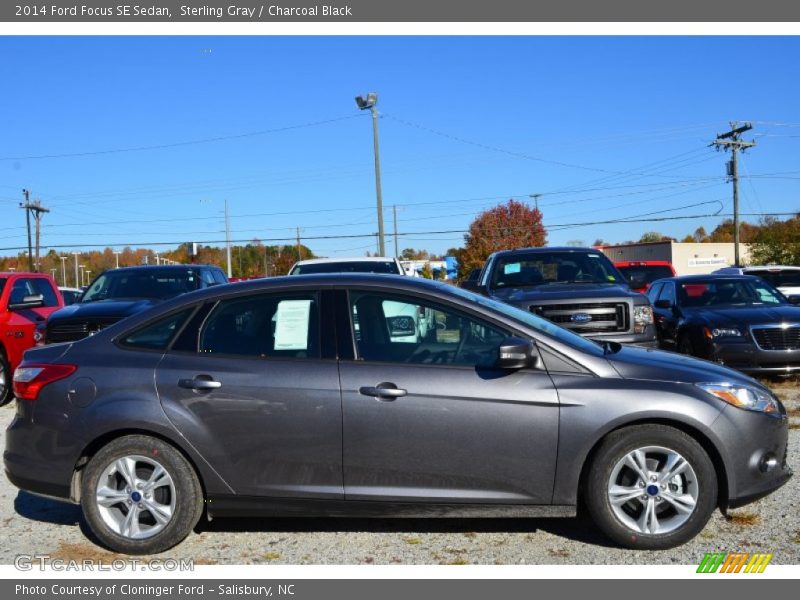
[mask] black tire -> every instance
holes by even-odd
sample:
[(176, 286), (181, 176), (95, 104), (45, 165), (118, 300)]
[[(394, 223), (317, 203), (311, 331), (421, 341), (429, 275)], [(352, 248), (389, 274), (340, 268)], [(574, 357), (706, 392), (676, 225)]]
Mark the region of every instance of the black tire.
[[(84, 517), (92, 532), (102, 544), (117, 552), (134, 555), (154, 554), (168, 550), (183, 541), (197, 524), (202, 514), (204, 504), (202, 487), (194, 469), (180, 452), (172, 446), (159, 439), (143, 435), (132, 435), (119, 438), (106, 445), (91, 458), (82, 475), (81, 486), (81, 505)], [(119, 459), (135, 455), (155, 459), (167, 472), (172, 479), (175, 491), (175, 505), (171, 519), (161, 531), (146, 539), (133, 539), (117, 533), (104, 521), (96, 501), (96, 491), (99, 480), (106, 468)]]
[(13, 398), (13, 389), (12, 374), (10, 371), (10, 366), (4, 352), (0, 350), (0, 382), (5, 382), (0, 385), (0, 406), (3, 406), (10, 402)]
[[(585, 483), (583, 499), (594, 522), (611, 540), (624, 547), (635, 549), (656, 550), (667, 549), (686, 543), (697, 535), (705, 526), (717, 505), (718, 491), (717, 475), (709, 456), (696, 440), (680, 430), (665, 425), (649, 424), (623, 428), (608, 435), (602, 442), (590, 464)], [(641, 533), (622, 522), (613, 511), (609, 497), (609, 481), (616, 464), (629, 453), (646, 446), (660, 446), (677, 452), (688, 462), (696, 475), (698, 492), (694, 510), (683, 524), (668, 533), (661, 534)]]

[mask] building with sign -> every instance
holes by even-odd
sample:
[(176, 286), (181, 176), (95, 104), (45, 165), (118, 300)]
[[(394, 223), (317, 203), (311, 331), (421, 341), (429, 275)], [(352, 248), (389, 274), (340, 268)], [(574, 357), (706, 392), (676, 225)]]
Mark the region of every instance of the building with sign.
[[(598, 246), (597, 249), (603, 252), (612, 262), (635, 261), (670, 261), (678, 275), (703, 274), (710, 273), (720, 268), (734, 265), (734, 243), (686, 243), (671, 241), (655, 242), (637, 243), (603, 246)], [(750, 256), (749, 245), (740, 243), (740, 258), (743, 265), (749, 264)]]

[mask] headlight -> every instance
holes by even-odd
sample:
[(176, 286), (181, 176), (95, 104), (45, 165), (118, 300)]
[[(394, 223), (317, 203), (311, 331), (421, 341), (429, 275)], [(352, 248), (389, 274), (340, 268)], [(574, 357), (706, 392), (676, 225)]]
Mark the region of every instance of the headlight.
[(704, 327), (703, 330), (705, 337), (709, 339), (715, 339), (725, 337), (741, 337), (742, 333), (739, 329), (733, 328), (712, 328)]
[(652, 307), (648, 305), (633, 306), (634, 330), (635, 333), (643, 333), (648, 325), (654, 322)]
[(722, 400), (739, 408), (772, 414), (780, 414), (780, 410), (778, 400), (771, 394), (761, 389), (744, 385), (736, 385), (728, 383), (700, 383), (696, 385), (708, 393)]

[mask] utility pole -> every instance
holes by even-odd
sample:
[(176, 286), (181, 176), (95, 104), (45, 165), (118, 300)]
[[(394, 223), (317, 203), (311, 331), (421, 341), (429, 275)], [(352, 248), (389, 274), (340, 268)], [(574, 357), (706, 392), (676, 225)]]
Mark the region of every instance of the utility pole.
[(718, 149), (731, 150), (732, 158), (728, 165), (728, 174), (733, 184), (733, 205), (735, 266), (741, 266), (740, 257), (739, 206), (738, 183), (738, 167), (737, 154), (739, 150), (743, 151), (756, 145), (755, 141), (747, 142), (740, 139), (741, 134), (752, 129), (752, 123), (746, 123), (740, 126), (736, 121), (730, 122), (731, 130), (722, 134), (717, 134), (717, 138), (711, 143)]
[(40, 239), (40, 230), (42, 214), (49, 212), (49, 209), (43, 208), (39, 200), (30, 201), (30, 193), (28, 189), (23, 189), (23, 193), (25, 197), (25, 202), (19, 205), (26, 210), (26, 217), (28, 244), (28, 271), (34, 271), (34, 259), (32, 250), (30, 214), (34, 214), (36, 230), (36, 253), (35, 270), (39, 271)]
[(298, 261), (302, 260), (301, 244), (300, 235), (300, 230), (299, 225), (296, 229), (296, 245), (297, 249)]
[(543, 194), (537, 193), (533, 193), (535, 194), (530, 194), (530, 199), (531, 197), (534, 201), (536, 211), (537, 210), (539, 210), (538, 204), (538, 200), (541, 196)]
[(393, 210), (393, 222), (394, 238), (395, 254), (395, 258), (399, 258), (398, 240), (397, 219), (397, 208), (394, 204), (392, 208)]
[(225, 226), (226, 238), (227, 269), (227, 274), (228, 278), (232, 277), (231, 250), (230, 231), (229, 218), (228, 207), (228, 203), (227, 198), (224, 203)]

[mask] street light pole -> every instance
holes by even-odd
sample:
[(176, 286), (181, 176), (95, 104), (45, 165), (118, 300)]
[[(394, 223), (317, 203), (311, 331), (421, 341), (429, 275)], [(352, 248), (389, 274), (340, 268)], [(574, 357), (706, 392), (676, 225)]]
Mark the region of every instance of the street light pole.
[(119, 260), (120, 252), (114, 252), (116, 259), (116, 268), (119, 268)]
[(67, 286), (66, 275), (65, 263), (68, 257), (66, 256), (60, 256), (62, 271), (62, 285), (66, 287)]
[(361, 110), (370, 110), (372, 114), (373, 128), (373, 139), (375, 166), (376, 197), (377, 201), (378, 231), (378, 247), (380, 256), (385, 256), (384, 227), (383, 214), (382, 191), (380, 169), (379, 142), (379, 137), (378, 124), (379, 114), (376, 108), (377, 100), (377, 93), (368, 93), (366, 99), (360, 95), (356, 99), (356, 103)]
[(78, 257), (80, 253), (76, 252), (73, 252), (75, 269), (75, 286), (76, 288), (80, 288), (80, 286), (78, 278), (79, 268), (78, 261)]

